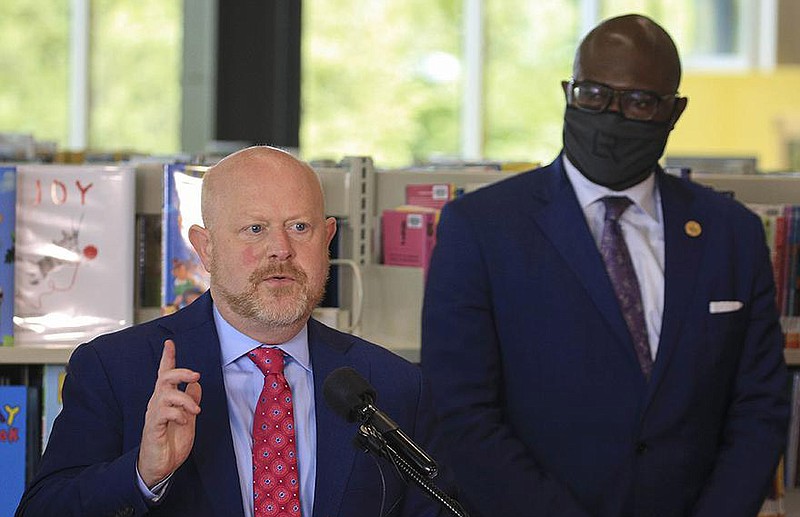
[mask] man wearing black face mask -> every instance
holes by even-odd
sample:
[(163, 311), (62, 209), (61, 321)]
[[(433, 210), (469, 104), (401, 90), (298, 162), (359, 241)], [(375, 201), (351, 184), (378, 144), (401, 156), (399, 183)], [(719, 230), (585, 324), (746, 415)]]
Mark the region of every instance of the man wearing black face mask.
[(786, 375), (771, 266), (760, 220), (740, 204), (687, 181), (665, 175), (658, 164), (669, 134), (688, 103), (677, 93), (681, 72), (677, 51), (669, 35), (651, 19), (630, 15), (606, 20), (587, 35), (576, 53), (572, 80), (563, 84), (567, 103), (564, 127), (564, 152), (549, 166), (492, 185), (449, 203), (443, 211), (426, 286), (422, 334), (422, 367), (431, 384), (451, 448), (449, 459), (473, 516), (612, 517), (751, 517), (756, 515), (774, 473), (785, 438), (789, 406), (784, 391)]
[(634, 22), (635, 17), (611, 20), (588, 35), (580, 45), (574, 63), (573, 80), (562, 83), (567, 102), (564, 126), (564, 148), (567, 159), (591, 182), (616, 191), (625, 190), (644, 181), (653, 174), (666, 145), (669, 133), (686, 107), (687, 99), (677, 94), (681, 73), (677, 50), (668, 34), (657, 25), (644, 22), (627, 38), (612, 28)]

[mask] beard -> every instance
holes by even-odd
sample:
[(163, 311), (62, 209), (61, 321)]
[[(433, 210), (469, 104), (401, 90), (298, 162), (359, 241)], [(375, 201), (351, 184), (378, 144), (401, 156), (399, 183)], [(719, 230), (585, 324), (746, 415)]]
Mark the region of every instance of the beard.
[[(224, 287), (219, 280), (226, 276), (213, 261), (210, 270), (212, 282), (215, 291), (235, 313), (244, 318), (269, 327), (284, 327), (293, 325), (308, 318), (323, 298), (329, 273), (327, 268), (325, 280), (319, 287), (309, 285), (308, 275), (300, 268), (291, 263), (272, 263), (254, 270), (248, 278), (248, 287), (240, 292), (234, 292)], [(263, 282), (271, 276), (291, 276), (295, 280), (292, 285), (275, 287), (271, 287)]]

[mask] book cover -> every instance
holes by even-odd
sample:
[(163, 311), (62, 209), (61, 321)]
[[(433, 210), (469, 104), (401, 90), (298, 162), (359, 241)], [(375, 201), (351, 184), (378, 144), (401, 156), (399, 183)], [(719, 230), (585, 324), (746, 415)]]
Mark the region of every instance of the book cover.
[(0, 166), (0, 337), (3, 346), (10, 346), (14, 344), (13, 318), (14, 314), (14, 278), (15, 272), (14, 265), (16, 210), (16, 168), (12, 166)]
[(798, 333), (798, 318), (794, 312), (795, 284), (796, 280), (797, 242), (798, 224), (797, 207), (787, 204), (784, 209), (783, 221), (784, 235), (780, 261), (780, 306), (781, 321), (785, 339), (785, 347), (790, 348), (800, 348), (800, 333)]
[(800, 248), (800, 206), (787, 205), (787, 210), (789, 214), (789, 230), (786, 269), (786, 296), (786, 316), (796, 316), (797, 277), (798, 253), (798, 248)]
[(15, 262), (15, 343), (21, 345), (35, 343), (76, 343), (132, 324), (135, 251), (135, 175), (132, 167), (95, 165), (52, 165), (22, 165), (17, 168), (17, 208)]
[(786, 309), (784, 303), (786, 287), (786, 267), (787, 229), (787, 218), (782, 214), (776, 218), (775, 232), (774, 270), (776, 285), (776, 301), (779, 314), (784, 315)]
[(136, 250), (135, 283), (134, 304), (137, 318), (148, 319), (161, 307), (162, 291), (161, 287), (162, 277), (162, 243), (164, 176), (164, 165), (178, 160), (173, 157), (137, 157), (134, 162), (136, 174), (136, 236), (135, 240)]
[(173, 312), (189, 304), (209, 287), (209, 276), (189, 240), (188, 231), (193, 224), (203, 225), (200, 206), (202, 177), (207, 167), (176, 163), (166, 165), (164, 169), (164, 202), (162, 238), (162, 313), (167, 314)]
[(441, 184), (410, 184), (406, 185), (405, 202), (408, 205), (422, 206), (441, 210), (446, 203), (455, 197), (456, 188), (454, 184), (446, 183)]
[[(788, 288), (786, 273), (786, 237), (787, 233), (786, 218), (787, 205), (781, 204), (770, 204), (748, 203), (747, 207), (761, 218), (770, 255), (776, 291), (776, 305), (781, 316), (786, 316), (785, 293)], [(783, 319), (787, 325), (783, 326), (786, 347), (797, 347), (797, 336), (791, 324), (791, 319)]]
[(435, 230), (438, 210), (423, 207), (406, 206), (382, 211), (381, 226), (383, 261), (385, 265), (420, 267), (427, 271), (436, 237)]
[(45, 450), (55, 419), (58, 415), (63, 407), (62, 396), (63, 383), (66, 376), (66, 366), (58, 364), (47, 364), (43, 366), (42, 379), (42, 396), (43, 400), (42, 407), (42, 451)]
[(42, 433), (41, 386), (27, 386), (26, 429), (26, 486), (32, 482), (38, 470), (42, 455), (41, 440)]
[(163, 214), (136, 214), (136, 241), (137, 245), (136, 266), (136, 281), (135, 304), (136, 308), (160, 308), (162, 295), (162, 224)]
[(27, 465), (26, 461), (27, 447), (28, 389), (24, 386), (0, 386), (0, 466), (0, 488), (0, 515), (13, 515), (24, 490), (27, 473)]

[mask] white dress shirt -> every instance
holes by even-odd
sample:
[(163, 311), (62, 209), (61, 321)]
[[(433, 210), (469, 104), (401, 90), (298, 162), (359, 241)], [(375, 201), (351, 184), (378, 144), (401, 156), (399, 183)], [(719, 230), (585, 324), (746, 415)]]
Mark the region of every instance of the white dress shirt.
[(619, 221), (632, 261), (640, 287), (649, 342), (652, 358), (656, 357), (662, 322), (664, 302), (664, 268), (665, 256), (663, 215), (660, 194), (653, 173), (643, 182), (621, 191), (616, 191), (589, 181), (564, 155), (563, 161), (566, 174), (575, 192), (591, 232), (599, 249), (604, 223), (605, 210), (601, 198), (608, 196), (627, 196), (633, 203), (622, 215)]
[[(255, 407), (263, 386), (264, 375), (246, 355), (249, 351), (263, 345), (234, 329), (222, 316), (214, 305), (214, 317), (220, 341), (222, 366), (232, 436), (245, 516), (253, 517), (252, 456), (252, 426)], [(314, 499), (316, 464), (316, 427), (313, 372), (311, 366), (307, 326), (291, 340), (276, 345), (289, 356), (285, 358), (284, 375), (292, 391), (295, 422), (295, 433), (300, 481), (300, 495), (302, 514), (308, 516), (312, 515)]]

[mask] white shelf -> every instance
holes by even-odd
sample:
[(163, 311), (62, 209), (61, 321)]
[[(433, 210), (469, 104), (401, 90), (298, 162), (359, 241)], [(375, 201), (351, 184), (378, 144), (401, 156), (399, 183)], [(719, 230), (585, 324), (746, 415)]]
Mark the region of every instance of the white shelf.
[[(74, 350), (80, 343), (55, 344), (45, 343), (33, 343), (4, 347), (0, 345), (0, 364), (66, 364)], [(160, 308), (145, 308), (136, 310), (135, 322), (140, 323), (160, 316)]]
[(744, 203), (800, 203), (800, 173), (762, 174), (752, 174), (750, 175), (697, 173), (692, 175), (692, 181), (710, 186), (719, 191), (729, 191), (734, 193), (736, 199)]
[(364, 290), (363, 310), (360, 328), (355, 332), (363, 338), (385, 347), (413, 362), (418, 362), (420, 354), (420, 324), (424, 283), (423, 272), (421, 268), (378, 265), (368, 265), (363, 268)]
[(61, 344), (57, 345), (46, 345), (22, 345), (6, 347), (0, 347), (0, 364), (63, 364), (67, 363), (72, 352), (77, 346), (73, 344), (65, 345)]

